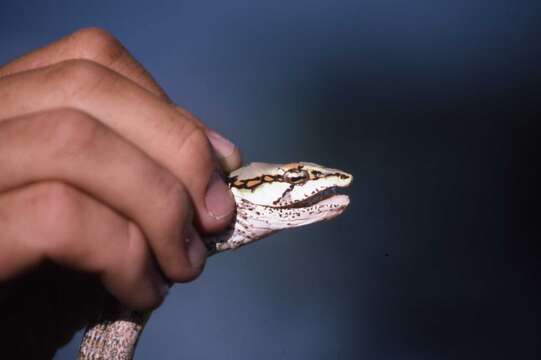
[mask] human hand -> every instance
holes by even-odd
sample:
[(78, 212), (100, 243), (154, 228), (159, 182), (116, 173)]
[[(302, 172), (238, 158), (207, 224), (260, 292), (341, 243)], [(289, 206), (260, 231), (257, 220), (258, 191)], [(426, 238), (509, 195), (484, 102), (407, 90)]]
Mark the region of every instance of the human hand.
[[(233, 145), (185, 111), (175, 106), (151, 77), (111, 35), (96, 29), (84, 29), (0, 67), (0, 286), (0, 299), (14, 299), (10, 289), (19, 288), (26, 275), (42, 269), (42, 264), (52, 262), (62, 267), (95, 275), (109, 292), (125, 305), (137, 309), (154, 308), (162, 302), (170, 281), (177, 282), (190, 281), (199, 275), (205, 263), (206, 250), (199, 236), (223, 230), (234, 216), (235, 202), (220, 175), (222, 170), (229, 172), (240, 165), (240, 153)], [(61, 315), (61, 310), (54, 318), (55, 331), (62, 333)], [(23, 321), (24, 315), (11, 311), (16, 321)], [(28, 302), (38, 307), (47, 297)], [(66, 295), (77, 290), (65, 288)]]

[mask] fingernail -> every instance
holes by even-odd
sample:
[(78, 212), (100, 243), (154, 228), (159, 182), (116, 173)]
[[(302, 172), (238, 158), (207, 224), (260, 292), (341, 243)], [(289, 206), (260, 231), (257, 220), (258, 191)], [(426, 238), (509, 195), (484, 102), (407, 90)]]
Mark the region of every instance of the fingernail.
[(192, 267), (199, 268), (203, 266), (205, 262), (207, 254), (207, 251), (199, 235), (193, 226), (191, 224), (187, 226), (185, 234), (185, 238), (187, 249), (188, 258)]
[(209, 140), (213, 147), (216, 151), (219, 157), (225, 158), (231, 155), (234, 151), (236, 147), (233, 143), (218, 133), (211, 129), (207, 129), (206, 132)]
[(206, 194), (206, 205), (208, 213), (214, 218), (219, 220), (232, 214), (235, 209), (235, 202), (229, 188), (217, 171), (214, 171), (211, 177)]

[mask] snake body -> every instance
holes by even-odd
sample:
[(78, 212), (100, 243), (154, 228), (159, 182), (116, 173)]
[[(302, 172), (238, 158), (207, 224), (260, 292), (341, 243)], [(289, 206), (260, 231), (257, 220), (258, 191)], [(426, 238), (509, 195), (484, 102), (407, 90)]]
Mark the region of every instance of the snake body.
[[(237, 207), (236, 219), (232, 226), (222, 234), (204, 238), (209, 256), (221, 252), (239, 247), (253, 242), (280, 230), (301, 226), (333, 218), (341, 214), (349, 204), (349, 198), (345, 195), (336, 194), (335, 189), (349, 186), (353, 177), (345, 172), (312, 163), (298, 162), (286, 164), (253, 163), (231, 173), (229, 177), (229, 186), (234, 196)], [(133, 311), (120, 306), (117, 310), (103, 314), (96, 322), (88, 327), (84, 335), (79, 351), (79, 360), (127, 360), (132, 359), (138, 339), (151, 312)]]

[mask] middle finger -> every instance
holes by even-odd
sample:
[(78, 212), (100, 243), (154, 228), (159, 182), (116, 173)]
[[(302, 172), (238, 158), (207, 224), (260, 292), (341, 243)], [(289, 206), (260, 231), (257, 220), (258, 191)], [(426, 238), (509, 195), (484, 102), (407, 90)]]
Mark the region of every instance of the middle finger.
[(90, 61), (82, 60), (73, 60), (0, 78), (0, 98), (5, 99), (0, 110), (0, 119), (17, 116), (27, 113), (62, 107), (74, 108), (90, 114), (142, 150), (177, 176), (189, 191), (196, 208), (197, 219), (203, 232), (213, 232), (221, 230), (230, 222), (234, 212), (235, 204), (226, 184), (220, 177), (218, 167), (213, 157), (208, 140), (203, 129), (195, 122), (178, 112), (173, 105), (159, 98), (130, 80), (107, 68)]
[[(0, 193), (35, 182), (55, 180), (74, 185), (135, 222), (142, 228), (164, 274), (174, 281), (192, 280), (201, 271), (206, 255), (204, 245), (191, 228), (191, 202), (182, 186), (174, 176), (154, 162), (143, 153), (85, 114), (71, 110), (57, 110), (46, 113), (28, 115), (0, 123), (0, 166), (9, 176), (0, 176)], [(188, 237), (195, 241), (186, 243)]]

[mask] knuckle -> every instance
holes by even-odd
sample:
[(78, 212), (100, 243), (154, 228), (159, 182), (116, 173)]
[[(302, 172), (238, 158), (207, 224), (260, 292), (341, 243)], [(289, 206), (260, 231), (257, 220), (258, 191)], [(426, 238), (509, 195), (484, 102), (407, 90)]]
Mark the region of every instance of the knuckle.
[(150, 263), (150, 259), (148, 250), (146, 246), (146, 239), (142, 230), (134, 223), (129, 223), (128, 227), (127, 236), (128, 243), (126, 248), (126, 252), (123, 257), (123, 268), (126, 273), (126, 282), (130, 284), (134, 284), (144, 276)]
[(61, 96), (66, 99), (73, 99), (80, 95), (83, 96), (97, 87), (101, 84), (106, 83), (109, 77), (109, 73), (104, 67), (93, 61), (84, 59), (70, 59), (51, 66), (48, 70), (46, 77), (46, 81), (51, 83), (61, 92)]
[(202, 266), (200, 267), (192, 267), (188, 268), (184, 275), (182, 279), (178, 280), (181, 282), (190, 282), (198, 278), (202, 272), (204, 268)]
[(174, 266), (176, 267), (171, 266), (171, 267), (164, 268), (162, 271), (167, 278), (168, 279), (173, 282), (183, 282), (182, 278), (184, 278), (186, 270), (184, 266)]
[[(144, 266), (148, 260), (147, 257), (148, 253), (145, 245), (146, 243), (146, 239), (144, 233), (136, 223), (129, 222), (127, 228), (127, 234), (128, 242), (127, 249), (130, 256), (124, 259), (127, 261), (126, 265), (128, 269), (130, 268), (134, 269), (138, 272), (142, 273), (142, 269), (144, 269)], [(134, 279), (138, 278), (134, 275)]]
[(210, 174), (215, 165), (210, 144), (206, 134), (202, 128), (193, 123), (189, 122), (182, 125), (182, 127), (177, 133), (181, 134), (178, 138), (176, 146), (176, 152), (179, 158), (190, 159), (190, 164), (200, 180)]
[(199, 276), (203, 269), (193, 268), (187, 265), (183, 265), (181, 266), (177, 266), (171, 269), (168, 269), (164, 272), (169, 279), (174, 282), (179, 283), (183, 283), (190, 282), (194, 280)]
[[(172, 281), (179, 283), (184, 283), (192, 281), (196, 279), (202, 272), (205, 264), (204, 260), (201, 264), (192, 264), (189, 258), (188, 252), (191, 251), (190, 246), (194, 246), (190, 244), (184, 244), (185, 240), (183, 237), (180, 241), (184, 247), (185, 255), (179, 255), (179, 259), (175, 262), (171, 262), (168, 267), (164, 270), (164, 274)], [(193, 240), (196, 241), (201, 241), (199, 240)]]
[[(193, 207), (189, 194), (183, 185), (172, 175), (165, 171), (153, 172), (148, 188), (153, 194), (153, 201), (147, 204), (147, 212), (159, 215), (159, 224), (148, 231), (149, 240), (152, 245), (157, 260), (165, 276), (174, 281), (187, 281), (195, 277), (189, 273), (192, 271), (186, 258), (185, 250), (183, 250), (185, 238), (185, 229), (193, 219)], [(137, 232), (130, 232), (130, 238), (137, 238)], [(140, 258), (137, 263), (143, 264), (144, 259)]]
[(79, 211), (81, 208), (80, 200), (76, 190), (68, 185), (61, 182), (49, 182), (36, 188), (33, 198), (33, 203), (37, 216), (36, 216), (44, 243), (42, 244), (46, 250), (45, 253), (49, 254), (64, 246), (68, 242), (77, 236), (77, 232), (80, 227), (80, 222)]
[(154, 261), (147, 245), (145, 234), (136, 223), (130, 221), (126, 223), (126, 231), (124, 235), (126, 242), (122, 252), (117, 252), (103, 268), (99, 269), (103, 281), (110, 286), (115, 296), (120, 296), (120, 300), (126, 301), (129, 306), (138, 309), (145, 309), (157, 307), (163, 300), (160, 295), (156, 290), (156, 276), (160, 276), (154, 266)]
[(91, 59), (99, 59), (109, 63), (113, 63), (122, 56), (125, 51), (125, 49), (120, 42), (109, 32), (103, 29), (95, 27), (90, 27), (88, 28), (80, 29), (72, 35), (74, 46), (81, 51), (83, 57)]
[(169, 233), (172, 233), (176, 236), (178, 236), (178, 230), (180, 227), (180, 223), (187, 221), (192, 218), (192, 213), (193, 213), (190, 199), (184, 187), (171, 176), (172, 180), (160, 180), (162, 189), (162, 198), (157, 205), (161, 207), (161, 213), (164, 214), (163, 223), (170, 230)]
[(187, 134), (180, 148), (181, 152), (192, 152), (200, 154), (204, 156), (206, 160), (210, 159), (210, 147), (207, 136), (202, 129), (198, 126), (192, 124), (192, 129), (188, 129)]
[(88, 149), (93, 147), (100, 132), (100, 126), (98, 122), (94, 120), (84, 113), (73, 109), (63, 109), (57, 111), (48, 122), (50, 128), (48, 132), (49, 143), (53, 156), (71, 156), (80, 154)]
[(183, 254), (186, 250), (182, 250), (182, 246), (186, 249), (185, 244), (185, 229), (191, 222), (193, 218), (193, 210), (191, 202), (187, 192), (181, 184), (177, 183), (165, 193), (165, 201), (162, 201), (161, 215), (161, 224), (163, 227), (165, 235), (157, 246), (161, 247), (160, 256), (160, 262), (163, 266), (163, 270), (167, 277), (174, 281), (188, 281), (193, 278), (190, 274), (191, 268), (185, 258), (186, 254)]

